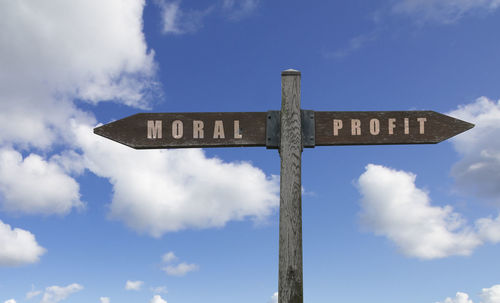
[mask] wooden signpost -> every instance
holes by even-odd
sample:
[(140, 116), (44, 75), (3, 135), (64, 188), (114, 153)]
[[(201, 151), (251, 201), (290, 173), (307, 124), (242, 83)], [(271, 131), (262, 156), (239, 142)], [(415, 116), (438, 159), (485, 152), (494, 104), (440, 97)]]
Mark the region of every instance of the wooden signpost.
[(95, 133), (136, 149), (171, 148), (229, 147), (266, 146), (266, 113), (250, 112), (248, 113), (140, 113), (99, 127), (94, 130)]
[(279, 263), (279, 276), (278, 287), (280, 303), (303, 303), (302, 245), (301, 182), (301, 154), (304, 147), (311, 148), (315, 146), (347, 145), (406, 144), (435, 144), (472, 128), (473, 124), (431, 111), (399, 111), (341, 112), (330, 111), (318, 112), (300, 109), (300, 72), (295, 70), (282, 71), (282, 98), (281, 111), (218, 113), (141, 113), (95, 128), (94, 133), (136, 149), (183, 148), (227, 147), (241, 147), (264, 146), (270, 149), (279, 149), (281, 161), (280, 182)]

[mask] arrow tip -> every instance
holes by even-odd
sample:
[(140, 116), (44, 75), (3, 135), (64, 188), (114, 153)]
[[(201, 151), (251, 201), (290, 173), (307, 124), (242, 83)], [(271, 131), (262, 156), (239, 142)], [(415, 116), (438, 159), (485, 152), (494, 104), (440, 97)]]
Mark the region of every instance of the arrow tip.
[(475, 127), (475, 124), (469, 122), (454, 118), (456, 120), (457, 130), (458, 131), (457, 134), (464, 132), (471, 129)]
[(103, 125), (96, 127), (93, 129), (93, 133), (98, 135), (103, 136), (104, 131), (103, 127), (105, 126)]
[(465, 130), (467, 130), (471, 129), (475, 127), (475, 124), (463, 121), (465, 122), (463, 123), (467, 123), (466, 124), (467, 129)]
[(449, 134), (449, 137), (452, 137), (462, 133), (471, 129), (476, 126), (472, 123), (471, 123), (449, 116), (444, 115), (442, 116), (448, 117), (450, 125), (452, 125), (452, 130)]

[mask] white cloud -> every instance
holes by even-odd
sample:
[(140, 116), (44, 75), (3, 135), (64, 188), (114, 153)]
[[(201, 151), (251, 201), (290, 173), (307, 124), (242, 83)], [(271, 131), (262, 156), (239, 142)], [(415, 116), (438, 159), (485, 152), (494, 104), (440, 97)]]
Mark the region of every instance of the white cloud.
[(9, 299), (9, 300), (4, 301), (4, 303), (15, 303), (17, 302), (13, 299)]
[(38, 244), (33, 234), (28, 231), (18, 228), (12, 229), (10, 225), (3, 223), (0, 219), (0, 266), (16, 266), (38, 262), (40, 258), (46, 251), (45, 249)]
[(34, 153), (24, 158), (14, 148), (26, 149), (33, 147), (50, 151), (53, 147), (65, 144), (73, 145), (74, 139), (68, 131), (70, 121), (89, 124), (96, 123), (92, 115), (83, 112), (70, 100), (76, 98), (94, 103), (110, 99), (130, 105), (143, 107), (148, 105), (145, 96), (148, 87), (154, 85), (153, 78), (155, 72), (154, 53), (148, 51), (142, 31), (142, 12), (145, 1), (125, 0), (113, 0), (108, 2), (80, 0), (73, 1), (48, 0), (48, 1), (0, 2), (0, 80), (0, 160), (0, 208), (12, 212), (34, 214), (67, 214), (74, 208), (79, 208), (83, 206), (79, 196), (79, 185), (68, 173), (78, 173), (74, 165), (71, 172), (67, 170), (69, 152), (47, 161)]
[(126, 282), (125, 289), (128, 290), (132, 290), (137, 291), (141, 290), (142, 287), (144, 283), (143, 281), (133, 281), (127, 280)]
[(0, 205), (2, 210), (16, 213), (31, 214), (56, 214), (63, 215), (68, 213), (74, 208), (81, 208), (85, 205), (80, 201), (79, 188), (78, 183), (71, 177), (64, 173), (63, 169), (53, 161), (46, 161), (36, 154), (31, 154), (24, 159), (20, 153), (11, 149), (0, 149)]
[[(112, 0), (103, 4), (99, 1), (75, 0), (71, 4), (58, 0), (39, 2), (0, 2), (0, 48), (3, 52), (0, 58), (0, 84), (0, 148), (17, 162), (1, 168), (13, 170), (21, 176), (28, 176), (31, 181), (18, 178), (1, 182), (3, 199), (1, 205), (26, 213), (67, 213), (73, 208), (79, 206), (78, 185), (71, 175), (82, 173), (85, 167), (101, 177), (109, 178), (114, 188), (109, 218), (121, 220), (136, 230), (158, 236), (166, 232), (189, 228), (221, 227), (230, 220), (242, 220), (249, 217), (260, 220), (271, 214), (278, 204), (276, 180), (267, 179), (263, 172), (247, 163), (225, 163), (217, 159), (207, 159), (201, 150), (181, 151), (134, 151), (94, 135), (89, 125), (95, 125), (95, 119), (78, 108), (71, 100), (76, 98), (94, 102), (111, 99), (133, 106), (149, 106), (142, 89), (153, 84), (155, 68), (153, 52), (148, 52), (142, 29), (142, 13), (144, 1)], [(29, 196), (30, 192), (17, 190), (28, 183), (32, 186), (42, 178), (29, 173), (34, 163), (45, 170), (46, 182), (58, 183), (63, 192), (46, 190), (40, 185), (41, 195)], [(33, 153), (24, 159), (15, 150), (35, 148), (43, 149), (43, 155), (63, 146), (67, 149), (60, 154), (46, 160)]]
[(178, 26), (178, 21), (180, 12), (179, 11), (179, 2), (172, 2), (161, 1), (159, 4), (161, 8), (162, 12), (163, 28), (163, 33), (171, 33), (178, 34), (182, 33)]
[(165, 253), (162, 257), (162, 262), (167, 263), (171, 262), (177, 259), (177, 258), (174, 253), (170, 251), (171, 252)]
[(26, 295), (26, 299), (28, 300), (41, 294), (43, 292), (39, 290), (33, 290), (29, 292)]
[(358, 181), (359, 189), (362, 195), (361, 204), (361, 218), (364, 225), (371, 229), (378, 235), (382, 235), (393, 241), (402, 252), (406, 255), (423, 259), (441, 258), (453, 255), (469, 255), (478, 246), (483, 243), (474, 230), (466, 225), (460, 214), (453, 212), (452, 206), (439, 207), (431, 205), (428, 194), (415, 186), (415, 175), (407, 172), (394, 170), (383, 166), (369, 164), (364, 173), (360, 176)]
[(45, 291), (42, 299), (40, 303), (56, 303), (66, 299), (71, 295), (82, 290), (83, 290), (83, 286), (82, 286), (78, 284), (74, 283), (65, 287), (57, 286), (53, 286), (47, 287)]
[[(50, 97), (48, 92), (36, 89), (30, 90), (34, 86), (20, 87), (16, 93), (19, 92), (24, 96), (8, 95), (2, 89), (3, 84), (10, 81), (2, 81), (0, 83), (0, 145), (8, 146), (13, 144), (24, 149), (31, 147), (47, 150), (53, 145), (72, 141), (67, 132), (68, 119), (76, 119), (83, 122), (91, 123), (93, 120), (90, 116), (78, 110), (70, 102), (61, 99), (57, 100)], [(2, 73), (0, 69), (0, 78), (4, 79)], [(7, 83), (6, 86), (12, 86)]]
[(475, 124), (474, 128), (452, 139), (453, 145), (457, 152), (463, 156), (461, 160), (452, 167), (452, 175), (456, 180), (458, 189), (465, 191), (472, 192), (475, 196), (479, 196), (494, 201), (500, 206), (500, 163), (500, 140), (495, 140), (500, 137), (500, 101), (495, 102), (485, 97), (480, 97), (475, 102), (461, 107), (447, 114)]
[(483, 288), (481, 292), (480, 296), (482, 300), (482, 303), (496, 303), (500, 302), (500, 284), (496, 284), (498, 285), (495, 285), (490, 288)]
[(479, 218), (472, 224), (468, 225), (459, 213), (454, 212), (451, 206), (447, 205), (443, 207), (432, 206), (428, 193), (416, 187), (415, 182), (416, 176), (412, 173), (396, 170), (378, 165), (369, 164), (364, 173), (358, 178), (358, 188), (362, 196), (360, 217), (363, 225), (378, 235), (385, 236), (395, 244), (405, 255), (422, 259), (430, 259), (441, 258), (456, 255), (470, 255), (475, 248), (486, 243), (500, 243), (500, 214), (495, 218), (489, 217)]
[(182, 1), (178, 0), (171, 1), (165, 0), (156, 0), (155, 3), (160, 7), (163, 25), (162, 32), (165, 34), (182, 34), (193, 33), (199, 30), (203, 27), (204, 19), (213, 14), (216, 10), (221, 12), (224, 16), (233, 21), (238, 21), (249, 16), (257, 9), (260, 0), (223, 0), (220, 5), (211, 5), (204, 9), (182, 9), (181, 6)]
[(94, 135), (89, 127), (81, 125), (75, 128), (75, 136), (83, 150), (87, 168), (99, 176), (109, 178), (113, 186), (113, 200), (110, 206), (110, 217), (124, 222), (133, 229), (158, 237), (167, 232), (191, 228), (223, 227), (229, 220), (241, 220), (252, 218), (257, 221), (262, 221), (278, 207), (278, 178), (269, 178), (259, 169), (246, 162), (234, 163), (226, 163), (216, 158), (210, 159), (205, 156), (203, 150), (196, 149), (174, 150), (136, 150)]
[[(184, 262), (183, 262), (176, 265), (169, 265), (164, 267), (163, 269), (168, 275), (179, 276), (183, 276), (192, 271), (195, 271), (199, 269), (198, 265), (194, 264), (188, 264)], [(173, 252), (170, 252), (163, 255), (162, 260), (163, 263), (170, 263), (178, 259), (174, 254)]]
[(451, 298), (449, 297), (445, 299), (445, 300), (441, 302), (436, 302), (439, 303), (473, 303), (473, 301), (469, 299), (469, 298), (468, 294), (460, 292), (457, 292), (455, 298)]
[[(278, 179), (270, 179), (260, 170), (247, 163), (226, 163), (217, 159), (208, 159), (201, 150), (179, 151), (140, 151), (132, 150), (94, 135), (90, 126), (96, 124), (93, 116), (82, 111), (71, 100), (76, 98), (95, 103), (110, 99), (140, 108), (149, 105), (143, 91), (152, 85), (155, 71), (154, 54), (148, 51), (142, 31), (142, 13), (144, 1), (112, 0), (103, 4), (99, 1), (75, 0), (71, 4), (58, 0), (39, 2), (0, 2), (0, 48), (3, 52), (0, 58), (0, 92), (0, 149), (15, 161), (0, 169), (9, 169), (30, 178), (30, 186), (37, 186), (36, 181), (58, 183), (62, 191), (43, 191), (43, 187), (38, 188), (42, 194), (29, 196), (30, 192), (17, 190), (29, 182), (17, 177), (15, 181), (4, 179), (1, 188), (3, 199), (1, 205), (25, 213), (53, 213), (66, 214), (73, 208), (81, 206), (78, 194), (78, 185), (72, 176), (83, 172), (85, 168), (102, 177), (109, 179), (113, 186), (113, 200), (110, 206), (110, 218), (121, 220), (134, 229), (159, 237), (166, 232), (190, 228), (222, 227), (230, 220), (241, 220), (252, 218), (257, 221), (264, 219), (275, 210), (278, 204)], [(17, 150), (43, 149), (43, 155), (63, 146), (67, 149), (59, 155), (46, 159), (32, 153), (24, 159)], [(44, 169), (46, 179), (31, 173), (34, 164)]]
[(82, 172), (84, 167), (68, 166), (74, 152), (68, 151), (48, 161), (33, 153), (24, 159), (13, 147), (23, 149), (35, 147), (47, 151), (67, 143), (74, 149), (74, 139), (69, 131), (71, 123), (95, 124), (94, 118), (81, 110), (70, 100), (76, 98), (94, 103), (110, 99), (132, 106), (145, 107), (149, 105), (146, 96), (150, 87), (155, 85), (153, 79), (155, 71), (154, 53), (147, 48), (142, 30), (142, 13), (145, 2), (134, 0), (111, 0), (104, 4), (100, 1), (77, 0), (70, 2), (55, 0), (39, 2), (0, 2), (0, 80), (0, 157), (0, 205), (2, 209), (19, 213), (66, 214), (73, 208), (83, 206), (79, 198), (79, 185), (68, 174)]
[(24, 80), (13, 88), (19, 89), (19, 85), (46, 85), (60, 93), (69, 93), (86, 100), (95, 102), (117, 98), (130, 105), (139, 105), (143, 83), (137, 81), (137, 76), (150, 77), (154, 71), (153, 53), (148, 52), (142, 29), (142, 13), (145, 2), (134, 0), (89, 1), (85, 0), (65, 1), (51, 0), (41, 2), (37, 1), (27, 2), (1, 2), (0, 7), (0, 23), (2, 31), (0, 44), (3, 54), (0, 58), (4, 72), (10, 76), (5, 78), (10, 85), (18, 80)]
[(227, 15), (231, 19), (236, 21), (246, 17), (252, 14), (257, 8), (260, 1), (258, 0), (224, 0), (222, 6), (223, 10)]
[(163, 26), (162, 30), (164, 34), (183, 34), (196, 32), (198, 30), (203, 26), (203, 19), (211, 13), (213, 9), (212, 6), (202, 10), (195, 10), (185, 11), (180, 8), (180, 1), (175, 1), (157, 0), (156, 2), (161, 10)]
[(500, 243), (500, 214), (497, 218), (493, 219), (491, 217), (478, 219), (475, 223), (479, 236), (486, 241), (493, 243)]
[(432, 21), (442, 23), (450, 23), (459, 19), (468, 13), (478, 10), (492, 11), (496, 9), (500, 6), (500, 0), (399, 0), (394, 2), (393, 11), (396, 13), (414, 16), (421, 22)]
[(45, 1), (0, 1), (0, 67), (0, 142), (4, 145), (14, 144), (24, 147), (50, 148), (53, 144), (72, 141), (66, 131), (70, 119), (75, 119), (81, 123), (93, 123), (92, 117), (78, 109), (70, 100), (76, 98), (94, 103), (106, 100), (112, 100), (129, 105), (143, 107), (148, 106), (147, 95), (156, 84), (153, 80), (155, 72), (154, 53), (148, 50), (142, 30), (142, 13), (145, 1), (129, 0), (113, 0), (104, 2), (96, 0), (78, 0), (72, 1), (49, 0)]
[(110, 298), (108, 297), (100, 297), (100, 303), (110, 303)]
[(163, 299), (160, 295), (156, 295), (151, 299), (150, 303), (167, 303), (167, 301)]
[(195, 271), (199, 269), (199, 266), (195, 264), (189, 264), (182, 262), (182, 263), (175, 265), (170, 265), (163, 268), (163, 269), (168, 275), (177, 276), (183, 276), (192, 271)]
[(271, 297), (270, 301), (268, 302), (271, 303), (278, 303), (278, 292), (275, 292)]
[[(492, 286), (491, 288), (483, 288), (480, 294), (481, 299), (481, 303), (496, 303), (500, 302), (500, 284)], [(469, 298), (469, 294), (461, 292), (457, 292), (455, 298), (447, 298), (443, 301), (436, 303), (473, 303), (473, 301)]]

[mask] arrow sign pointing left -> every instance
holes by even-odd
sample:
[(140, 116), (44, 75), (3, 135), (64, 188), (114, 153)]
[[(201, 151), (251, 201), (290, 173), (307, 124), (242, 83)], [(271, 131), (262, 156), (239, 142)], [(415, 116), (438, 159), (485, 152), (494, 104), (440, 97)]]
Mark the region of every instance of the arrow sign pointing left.
[(94, 133), (136, 149), (179, 148), (227, 147), (266, 146), (266, 112), (227, 112), (225, 113), (142, 113), (130, 116), (101, 126), (94, 129)]

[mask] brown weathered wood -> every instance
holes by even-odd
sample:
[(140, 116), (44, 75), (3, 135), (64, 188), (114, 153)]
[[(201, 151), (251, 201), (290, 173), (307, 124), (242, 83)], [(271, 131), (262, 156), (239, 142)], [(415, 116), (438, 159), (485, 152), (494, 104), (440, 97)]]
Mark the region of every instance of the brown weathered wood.
[[(366, 111), (354, 112), (316, 111), (315, 114), (316, 136), (316, 146), (329, 145), (363, 145), (386, 144), (430, 144), (437, 143), (472, 128), (473, 124), (457, 119), (432, 111)], [(352, 119), (358, 119), (360, 123), (360, 134), (352, 134)], [(338, 120), (342, 121), (342, 128), (338, 129), (336, 135), (334, 132), (334, 120)], [(377, 134), (375, 127), (371, 129), (370, 125), (372, 119), (377, 119), (379, 127)], [(376, 126), (377, 122), (374, 121), (372, 126)], [(389, 119), (395, 119), (391, 124)], [(419, 121), (419, 119), (425, 119), (425, 122)], [(420, 130), (423, 123), (423, 132)], [(390, 132), (392, 128), (392, 135)]]
[[(262, 146), (266, 146), (266, 112), (223, 112), (221, 113), (141, 113), (103, 125), (94, 129), (94, 133), (136, 149), (179, 148), (225, 147)], [(162, 121), (162, 138), (148, 138), (148, 132), (147, 121)], [(203, 121), (204, 138), (193, 138), (193, 120)], [(183, 127), (183, 137), (177, 139), (172, 136), (172, 123), (177, 120), (182, 121)], [(222, 121), (225, 138), (213, 138), (215, 121)], [(234, 129), (234, 120), (239, 121), (239, 125), (241, 138), (235, 138)]]
[[(137, 149), (172, 148), (201, 147), (225, 147), (266, 146), (266, 112), (240, 112), (236, 113), (141, 113), (95, 128), (94, 133)], [(316, 111), (315, 116), (315, 141), (316, 146), (337, 145), (411, 144), (429, 144), (437, 143), (472, 128), (473, 124), (431, 111), (366, 111), (354, 112)], [(147, 121), (162, 121), (162, 138), (147, 138)], [(203, 121), (205, 138), (193, 138), (193, 120)], [(172, 138), (172, 123), (175, 119), (183, 122), (183, 138)], [(216, 120), (222, 121), (224, 128), (225, 138), (213, 138), (214, 128)], [(360, 134), (352, 134), (352, 119), (360, 120)], [(234, 138), (234, 120), (239, 121), (242, 138)], [(334, 133), (334, 120), (342, 121), (342, 128), (337, 129), (337, 134)], [(372, 133), (371, 122), (375, 118), (378, 128), (376, 133)], [(424, 133), (420, 131), (421, 123), (423, 123)], [(425, 122), (418, 122), (422, 117)], [(394, 119), (391, 125), (389, 119)]]
[(281, 161), (280, 184), (280, 210), (279, 233), (279, 277), (278, 286), (280, 303), (303, 303), (303, 276), (302, 253), (302, 225), (301, 202), (301, 156), (302, 148), (300, 102), (300, 72), (293, 70), (287, 70), (282, 73), (282, 94), (280, 151)]

